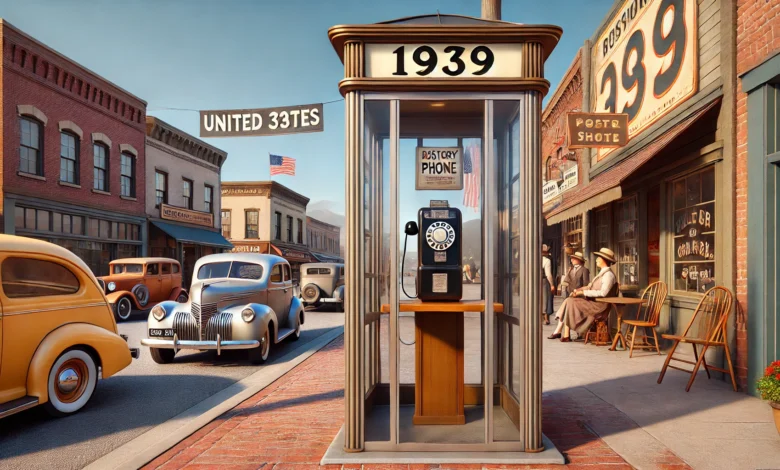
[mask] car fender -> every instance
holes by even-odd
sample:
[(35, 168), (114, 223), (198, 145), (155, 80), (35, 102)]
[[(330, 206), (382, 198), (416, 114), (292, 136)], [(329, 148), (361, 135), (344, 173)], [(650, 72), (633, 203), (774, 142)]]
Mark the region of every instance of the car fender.
[[(173, 301), (163, 301), (151, 307), (147, 316), (147, 328), (172, 328), (173, 326), (174, 313), (177, 306), (183, 305)], [(158, 306), (164, 309), (166, 313), (162, 320), (157, 320), (153, 315), (151, 310)], [(191, 311), (191, 303), (186, 307), (186, 311)]]
[(134, 309), (141, 310), (143, 309), (139, 304), (135, 296), (132, 292), (128, 291), (116, 291), (106, 295), (107, 300), (112, 306), (117, 303), (119, 299), (126, 296), (130, 298)]
[(300, 323), (303, 324), (305, 319), (304, 318), (304, 305), (302, 300), (293, 296), (288, 314), (287, 320), (289, 328), (294, 329), (296, 322), (296, 318), (300, 317)]
[(132, 361), (130, 349), (126, 341), (117, 334), (103, 328), (88, 323), (70, 323), (54, 330), (43, 339), (36, 350), (28, 368), (27, 383), (27, 395), (38, 397), (40, 403), (48, 402), (48, 378), (51, 368), (59, 356), (66, 350), (75, 346), (85, 346), (97, 353), (96, 364), (102, 367), (102, 377), (107, 378), (127, 367)]
[(345, 289), (344, 285), (340, 285), (334, 290), (333, 294), (333, 298), (337, 299), (341, 301), (344, 301), (344, 289)]
[(169, 295), (169, 300), (174, 301), (176, 300), (180, 293), (184, 293), (188, 295), (186, 291), (181, 287), (175, 287), (172, 291), (170, 297)]
[[(271, 322), (273, 322), (273, 329), (269, 332), (272, 343), (276, 343), (277, 334), (279, 326), (278, 317), (271, 307), (261, 304), (253, 303), (233, 307), (222, 310), (224, 312), (233, 313), (233, 325), (232, 332), (234, 340), (259, 340), (268, 329)], [(247, 308), (251, 308), (255, 313), (255, 318), (249, 323), (243, 321), (241, 312)]]

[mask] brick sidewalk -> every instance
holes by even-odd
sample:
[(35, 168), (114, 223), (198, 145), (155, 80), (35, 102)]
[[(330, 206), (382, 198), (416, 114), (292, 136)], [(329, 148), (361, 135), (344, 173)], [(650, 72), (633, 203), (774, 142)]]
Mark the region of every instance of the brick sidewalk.
[[(344, 358), (342, 337), (322, 349), (279, 380), (200, 430), (148, 464), (144, 469), (225, 469), (306, 470), (319, 468), (319, 462), (343, 423)], [(630, 465), (599, 438), (587, 424), (595, 420), (624, 421), (623, 427), (637, 426), (609, 404), (580, 403), (561, 392), (545, 393), (543, 401), (544, 432), (566, 457), (566, 466), (453, 465), (363, 465), (363, 470), (381, 469), (408, 470), (431, 468), (468, 470), (473, 469), (551, 468), (588, 469), (632, 469)], [(654, 463), (657, 468), (681, 469), (690, 468), (670, 451), (661, 449)], [(355, 470), (361, 466), (347, 466), (343, 469)], [(337, 470), (343, 466), (335, 465), (327, 468)]]

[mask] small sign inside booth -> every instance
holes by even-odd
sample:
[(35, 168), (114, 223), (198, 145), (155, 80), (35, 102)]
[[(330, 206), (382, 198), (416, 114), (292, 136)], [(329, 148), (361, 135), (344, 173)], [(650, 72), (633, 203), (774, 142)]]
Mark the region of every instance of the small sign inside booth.
[(416, 190), (463, 190), (463, 178), (462, 157), (463, 149), (459, 147), (418, 147), (416, 154)]

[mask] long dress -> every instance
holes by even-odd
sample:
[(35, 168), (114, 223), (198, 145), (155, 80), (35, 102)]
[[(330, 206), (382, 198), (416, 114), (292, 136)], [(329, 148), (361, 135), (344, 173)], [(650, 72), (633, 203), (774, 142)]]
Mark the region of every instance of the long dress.
[[(576, 331), (579, 336), (583, 336), (595, 321), (603, 319), (607, 317), (609, 313), (609, 304), (596, 302), (594, 298), (582, 297), (569, 297), (563, 303), (556, 318), (563, 321), (570, 329)], [(614, 275), (609, 270), (598, 274), (589, 285), (587, 290), (601, 290), (607, 271), (614, 279)], [(615, 281), (605, 297), (610, 297), (617, 296), (619, 287)]]

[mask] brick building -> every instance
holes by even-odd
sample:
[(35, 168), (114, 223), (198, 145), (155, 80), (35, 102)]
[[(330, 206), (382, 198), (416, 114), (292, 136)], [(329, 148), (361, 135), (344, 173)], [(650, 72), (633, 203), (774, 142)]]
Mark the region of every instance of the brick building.
[(780, 217), (779, 204), (780, 158), (780, 3), (766, 0), (738, 0), (736, 4), (736, 71), (738, 75), (736, 117), (736, 246), (737, 274), (736, 284), (739, 318), (737, 325), (737, 369), (741, 386), (755, 393), (755, 382), (767, 364), (780, 358), (780, 317), (777, 294), (780, 290), (779, 248), (777, 227)]
[(2, 66), (0, 70), (1, 139), (0, 180), (0, 227), (4, 233), (23, 235), (48, 240), (70, 249), (83, 259), (97, 275), (107, 274), (108, 262), (114, 258), (140, 255), (145, 252), (145, 181), (144, 176), (145, 102), (41, 43), (0, 19)]

